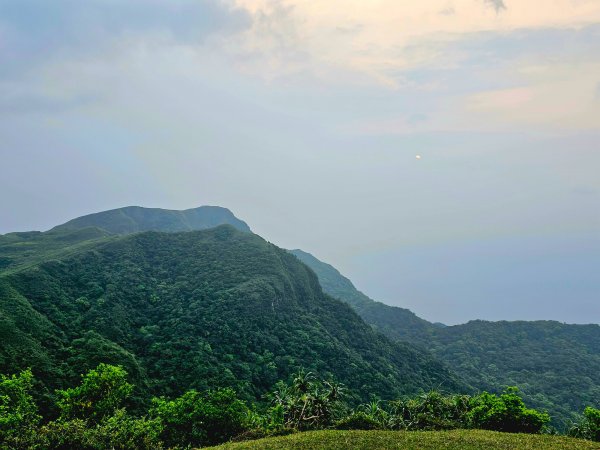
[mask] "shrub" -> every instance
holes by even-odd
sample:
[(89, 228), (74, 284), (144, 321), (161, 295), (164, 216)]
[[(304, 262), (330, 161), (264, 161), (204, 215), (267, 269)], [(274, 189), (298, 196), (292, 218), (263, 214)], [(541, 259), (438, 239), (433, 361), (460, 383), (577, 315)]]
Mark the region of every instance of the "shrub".
[(362, 411), (356, 411), (350, 415), (340, 420), (335, 424), (334, 428), (341, 430), (378, 430), (383, 429), (379, 421), (374, 418), (368, 414)]
[(509, 387), (499, 396), (485, 392), (472, 398), (470, 404), (471, 409), (468, 414), (468, 422), (471, 427), (499, 431), (518, 433), (539, 433), (542, 429), (550, 420), (549, 414), (526, 408), (522, 398), (519, 396), (517, 387)]
[(330, 426), (341, 417), (344, 406), (341, 400), (344, 393), (343, 386), (331, 381), (318, 381), (311, 372), (300, 372), (294, 376), (292, 383), (288, 385), (282, 382), (277, 383), (276, 389), (270, 396), (274, 409), (278, 411), (283, 422), (282, 427), (300, 430), (318, 429)]
[(150, 412), (151, 417), (159, 419), (164, 427), (161, 437), (168, 446), (183, 445), (202, 446), (215, 444), (223, 442), (247, 430), (250, 412), (245, 403), (238, 399), (234, 391), (229, 388), (201, 393), (193, 390), (174, 400), (169, 400), (162, 398), (152, 399), (153, 406)]
[(58, 398), (57, 405), (61, 412), (60, 417), (64, 420), (78, 418), (98, 423), (105, 417), (113, 415), (116, 411), (130, 395), (134, 386), (126, 381), (127, 373), (123, 368), (102, 363), (95, 369), (82, 376), (82, 384), (75, 388), (57, 391)]
[(446, 396), (436, 391), (431, 391), (411, 399), (395, 401), (391, 403), (392, 411), (392, 428), (398, 429), (417, 430), (439, 430), (461, 428), (466, 427), (466, 416), (469, 410), (469, 403), (470, 397), (462, 395), (454, 395)]
[(36, 405), (30, 392), (33, 385), (33, 376), (31, 370), (26, 370), (16, 375), (8, 376), (0, 375), (0, 444), (4, 442), (12, 448), (28, 448), (35, 436), (37, 426), (41, 418), (38, 414)]
[(583, 416), (580, 422), (574, 425), (569, 429), (568, 434), (575, 437), (596, 441), (600, 442), (600, 409), (596, 409), (591, 407), (586, 407), (584, 411)]

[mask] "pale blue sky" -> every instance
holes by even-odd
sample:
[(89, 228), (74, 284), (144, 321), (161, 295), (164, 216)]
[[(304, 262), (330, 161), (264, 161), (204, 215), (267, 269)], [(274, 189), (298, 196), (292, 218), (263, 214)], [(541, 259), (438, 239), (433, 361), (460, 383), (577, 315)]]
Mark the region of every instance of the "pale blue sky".
[(600, 3), (596, 0), (512, 1), (462, 0), (343, 2), (244, 0), (90, 0), (0, 0), (0, 232), (46, 228), (86, 213), (127, 205), (155, 206), (176, 209), (209, 204), (227, 206), (258, 233), (282, 247), (303, 249), (335, 265), (373, 298), (409, 308), (429, 320), (455, 323), (473, 319), (553, 319), (569, 322), (600, 322), (600, 158)]

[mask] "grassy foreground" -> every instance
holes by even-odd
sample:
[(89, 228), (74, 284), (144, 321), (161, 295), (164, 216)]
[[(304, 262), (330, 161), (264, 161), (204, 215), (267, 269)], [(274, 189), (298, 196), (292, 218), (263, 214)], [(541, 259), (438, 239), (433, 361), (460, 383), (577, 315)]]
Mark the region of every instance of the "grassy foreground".
[(229, 443), (213, 448), (222, 450), (287, 449), (325, 449), (329, 450), (366, 449), (443, 450), (488, 450), (492, 449), (513, 450), (578, 449), (576, 450), (600, 449), (600, 444), (561, 436), (515, 434), (478, 430), (458, 430), (434, 432), (378, 431), (347, 431), (328, 430), (322, 431), (305, 432), (284, 436), (234, 443)]

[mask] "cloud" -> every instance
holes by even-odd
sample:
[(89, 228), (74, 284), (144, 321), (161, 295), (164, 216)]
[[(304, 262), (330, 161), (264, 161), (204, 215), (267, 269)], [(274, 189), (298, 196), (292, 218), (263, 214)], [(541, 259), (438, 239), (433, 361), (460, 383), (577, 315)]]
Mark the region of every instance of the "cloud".
[(498, 13), (503, 10), (507, 10), (504, 0), (486, 0), (484, 1), (495, 9), (496, 13)]
[(83, 2), (76, 0), (1, 0), (0, 5), (0, 33), (3, 43), (0, 47), (0, 77), (21, 76), (24, 71), (47, 61), (59, 58), (92, 58), (121, 46), (141, 41), (173, 42), (193, 45), (201, 43), (210, 35), (233, 33), (249, 26), (249, 17), (244, 11), (217, 0), (140, 0), (118, 1), (91, 0)]
[[(342, 4), (338, 1), (324, 2), (316, 0), (237, 0), (235, 4), (248, 11), (255, 24), (261, 21), (264, 14), (276, 6), (288, 11), (285, 24), (294, 24), (277, 36), (281, 40), (289, 39), (294, 41), (294, 50), (305, 55), (300, 64), (298, 60), (286, 63), (285, 58), (279, 57), (271, 35), (264, 32), (264, 28), (253, 26), (243, 39), (254, 44), (252, 48), (269, 57), (268, 75), (273, 78), (273, 66), (282, 72), (334, 73), (340, 68), (365, 74), (384, 85), (394, 88), (399, 87), (394, 73), (438, 63), (440, 57), (446, 63), (449, 57), (444, 57), (444, 47), (460, 40), (476, 37), (478, 33), (487, 32), (505, 35), (520, 30), (576, 29), (600, 22), (600, 3), (595, 0), (557, 0), (549, 3), (545, 0), (529, 0), (509, 9), (503, 0), (444, 0), (427, 0), (415, 2), (347, 0)], [(344, 35), (337, 32), (341, 23), (346, 28), (360, 31)], [(257, 74), (265, 74), (260, 64), (253, 68)], [(503, 14), (490, 14), (490, 6), (499, 12)], [(270, 47), (275, 50), (268, 55)]]

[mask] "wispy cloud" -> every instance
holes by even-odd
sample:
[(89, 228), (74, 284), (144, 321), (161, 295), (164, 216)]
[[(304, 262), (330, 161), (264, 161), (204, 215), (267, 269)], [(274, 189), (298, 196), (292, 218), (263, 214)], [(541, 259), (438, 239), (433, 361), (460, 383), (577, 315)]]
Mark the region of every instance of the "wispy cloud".
[(497, 13), (498, 13), (503, 10), (507, 10), (504, 0), (485, 0), (488, 4), (494, 8)]
[[(295, 67), (286, 69), (323, 73), (327, 70), (334, 72), (336, 67), (361, 71), (389, 86), (394, 86), (393, 72), (430, 64), (438, 60), (443, 46), (482, 32), (495, 32), (505, 34), (517, 30), (577, 28), (600, 22), (600, 3), (594, 0), (571, 1), (559, 0), (549, 3), (544, 0), (530, 0), (508, 7), (504, 0), (455, 0), (450, 3), (446, 0), (428, 0), (417, 2), (400, 2), (389, 0), (366, 2), (361, 0), (323, 2), (315, 0), (237, 0), (236, 4), (247, 11), (254, 18), (252, 22), (259, 25), (274, 8), (287, 11), (285, 21), (288, 30), (274, 35), (255, 25), (243, 37), (256, 51), (274, 48), (269, 56), (274, 60), (279, 59), (281, 70), (286, 70), (285, 61), (276, 54), (277, 42), (294, 41), (294, 48), (305, 55), (302, 67), (295, 61)], [(335, 30), (340, 26), (361, 31), (350, 35), (336, 35)], [(256, 66), (256, 72), (261, 73), (260, 66)], [(275, 75), (269, 70), (270, 78)]]

